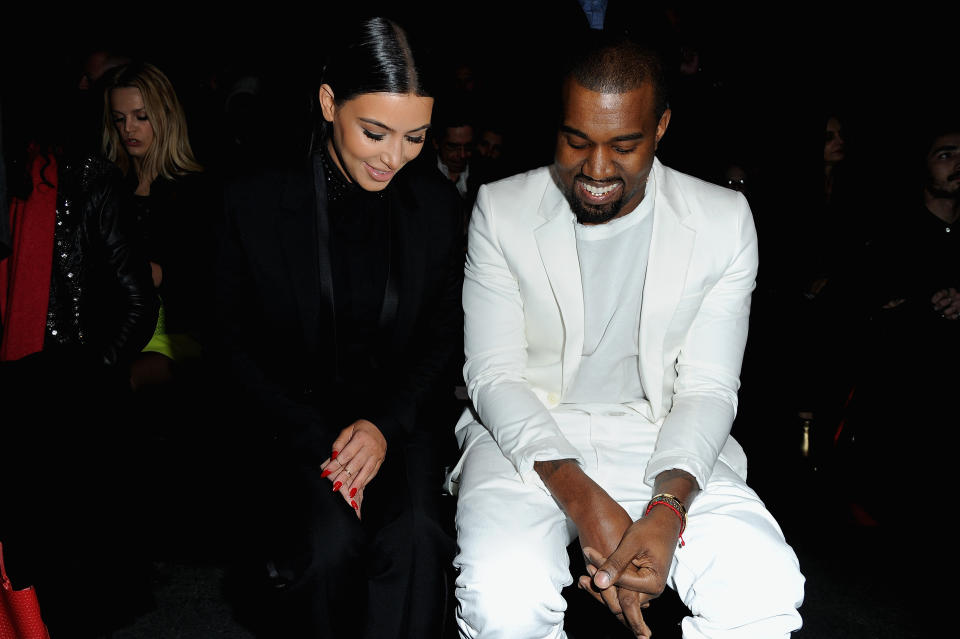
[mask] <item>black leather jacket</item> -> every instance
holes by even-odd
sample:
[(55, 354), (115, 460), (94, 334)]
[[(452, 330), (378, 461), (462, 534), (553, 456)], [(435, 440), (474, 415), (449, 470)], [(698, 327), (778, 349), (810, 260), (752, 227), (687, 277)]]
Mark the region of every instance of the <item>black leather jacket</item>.
[(59, 161), (57, 220), (54, 241), (54, 255), (46, 329), (45, 348), (82, 345), (90, 356), (109, 366), (129, 364), (150, 339), (156, 326), (158, 303), (152, 282), (149, 264), (133, 231), (129, 200), (124, 197), (119, 171), (112, 163), (98, 156), (90, 156), (78, 161), (63, 158)]

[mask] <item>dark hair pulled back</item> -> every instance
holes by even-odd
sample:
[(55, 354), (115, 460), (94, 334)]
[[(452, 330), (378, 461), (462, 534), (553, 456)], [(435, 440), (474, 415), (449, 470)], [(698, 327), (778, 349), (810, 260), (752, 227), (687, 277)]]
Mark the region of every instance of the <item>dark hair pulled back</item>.
[[(428, 70), (420, 61), (428, 59), (413, 44), (404, 29), (391, 19), (378, 16), (355, 21), (343, 33), (338, 43), (329, 54), (320, 79), (320, 84), (328, 84), (333, 92), (335, 102), (338, 106), (358, 96), (373, 93), (389, 93), (412, 94), (423, 97), (433, 97), (434, 93)], [(322, 141), (329, 133), (329, 125), (322, 117), (318, 101), (315, 95), (313, 106), (315, 126), (310, 145), (310, 152), (319, 147)]]
[(324, 68), (321, 81), (332, 88), (336, 102), (340, 104), (360, 95), (371, 93), (410, 93), (424, 97), (434, 96), (427, 82), (428, 75), (426, 69), (416, 61), (424, 56), (417, 56), (405, 30), (392, 20), (382, 17), (374, 17), (360, 21), (347, 32), (344, 43), (332, 51)]

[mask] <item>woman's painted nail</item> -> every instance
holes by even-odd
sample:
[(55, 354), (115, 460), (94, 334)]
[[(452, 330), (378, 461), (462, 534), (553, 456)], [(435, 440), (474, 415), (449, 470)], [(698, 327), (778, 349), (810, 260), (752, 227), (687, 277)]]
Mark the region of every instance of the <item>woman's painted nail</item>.
[(356, 494), (358, 489), (357, 487), (353, 487), (350, 491), (351, 492), (349, 494), (352, 499)]
[(322, 471), (321, 478), (324, 478), (331, 474), (331, 470), (330, 469), (326, 469)]
[(355, 500), (351, 500), (351, 506), (356, 510), (360, 509), (359, 508)]
[(342, 482), (340, 481), (336, 481), (333, 486), (332, 490), (335, 492), (339, 490), (342, 486)]
[(331, 459), (336, 459), (339, 453), (338, 451), (334, 450), (331, 455)]

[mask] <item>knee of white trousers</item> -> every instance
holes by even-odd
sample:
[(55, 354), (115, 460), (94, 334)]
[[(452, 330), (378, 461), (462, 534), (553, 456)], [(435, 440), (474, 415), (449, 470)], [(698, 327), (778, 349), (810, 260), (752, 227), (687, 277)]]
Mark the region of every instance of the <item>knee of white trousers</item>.
[[(533, 556), (538, 553), (509, 552), (501, 549), (470, 560), (462, 551), (455, 562), (460, 571), (456, 581), (457, 621), (462, 636), (471, 638), (496, 639), (526, 639), (562, 637), (566, 602), (560, 593), (563, 587), (572, 583), (565, 548), (561, 548), (564, 557), (556, 557), (554, 562), (539, 561)], [(503, 540), (501, 546), (514, 546), (509, 541)]]
[(457, 622), (462, 636), (472, 639), (554, 639), (563, 636), (563, 623), (566, 601), (555, 591), (549, 593), (543, 588), (517, 586), (522, 580), (518, 579), (499, 583), (476, 584), (456, 588), (458, 601)]
[[(690, 538), (686, 547), (677, 550), (677, 564), (672, 578), (678, 590), (694, 616), (683, 621), (684, 638), (762, 639), (787, 637), (802, 625), (798, 609), (803, 602), (805, 577), (801, 574), (795, 553), (785, 541), (775, 523), (766, 513), (749, 517), (730, 517), (711, 539), (710, 549), (696, 549), (690, 562), (684, 555), (691, 549)], [(708, 553), (710, 557), (695, 557), (699, 553)]]

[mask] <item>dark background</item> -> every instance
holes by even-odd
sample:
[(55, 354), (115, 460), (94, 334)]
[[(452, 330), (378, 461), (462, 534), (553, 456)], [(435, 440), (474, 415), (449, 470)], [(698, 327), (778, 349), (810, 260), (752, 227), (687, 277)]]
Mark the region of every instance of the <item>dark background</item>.
[[(294, 128), (316, 86), (325, 50), (345, 20), (359, 13), (383, 12), (399, 19), (419, 41), (432, 48), (431, 60), (441, 65), (462, 56), (473, 61), (478, 88), (527, 143), (524, 147), (526, 165), (550, 161), (557, 60), (572, 43), (568, 19), (577, 8), (575, 0), (521, 2), (494, 0), (483, 2), (254, 3), (247, 11), (238, 4), (209, 6), (204, 3), (117, 5), (85, 3), (81, 8), (42, 7), (21, 3), (4, 9), (2, 100), (6, 111), (13, 112), (37, 99), (56, 100), (57, 90), (75, 86), (84, 54), (92, 48), (109, 47), (155, 63), (172, 78), (191, 118), (191, 137), (203, 137), (197, 111), (207, 92), (245, 70), (257, 70), (269, 78), (280, 116), (272, 123), (278, 137), (299, 135)], [(784, 167), (818, 151), (822, 135), (821, 113), (827, 104), (840, 104), (851, 117), (848, 128), (863, 156), (874, 159), (887, 180), (898, 147), (924, 116), (924, 110), (952, 99), (956, 92), (955, 50), (957, 9), (922, 7), (887, 12), (802, 3), (758, 7), (734, 3), (714, 3), (709, 7), (670, 3), (655, 5), (674, 18), (678, 38), (699, 48), (703, 79), (712, 86), (712, 142)], [(673, 118), (671, 134), (689, 124), (678, 111)], [(19, 126), (9, 114), (3, 123), (8, 131)], [(672, 137), (669, 133), (663, 151), (668, 153)], [(703, 147), (683, 152), (716, 152)]]
[[(106, 47), (153, 62), (170, 76), (187, 111), (191, 137), (202, 163), (216, 159), (223, 93), (235, 77), (251, 71), (261, 74), (272, 103), (264, 118), (276, 155), (299, 153), (308, 131), (310, 96), (315, 92), (324, 55), (345, 19), (379, 9), (401, 21), (431, 51), (430, 60), (447, 71), (461, 57), (474, 64), (479, 109), (497, 113), (508, 125), (520, 169), (551, 161), (556, 110), (556, 75), (559, 58), (576, 42), (569, 21), (578, 9), (575, 1), (492, 1), (469, 3), (365, 3), (358, 9), (343, 3), (257, 3), (244, 10), (239, 3), (213, 7), (197, 4), (92, 4), (71, 8), (6, 4), (2, 11), (0, 96), (5, 152), (27, 127), (62, 127), (74, 121), (74, 90), (85, 54)], [(666, 163), (709, 180), (726, 159), (746, 160), (768, 187), (769, 198), (760, 216), (762, 266), (776, 260), (777, 246), (764, 231), (776, 225), (787, 229), (806, 210), (822, 183), (823, 123), (828, 110), (844, 113), (850, 160), (858, 165), (866, 215), (884, 217), (893, 209), (877, 204), (917, 190), (909, 175), (911, 144), (932, 113), (957, 108), (957, 10), (909, 3), (889, 12), (804, 3), (758, 6), (717, 2), (708, 7), (670, 3), (661, 6), (677, 23), (676, 39), (699, 49), (702, 64), (695, 83), (677, 83), (673, 118), (659, 155)], [(736, 434), (751, 459), (751, 481), (782, 524), (808, 578), (804, 636), (924, 636), (912, 614), (927, 605), (915, 572), (921, 550), (916, 540), (872, 528), (836, 526), (836, 509), (847, 497), (844, 487), (796, 456), (800, 438), (790, 406), (777, 404), (768, 387), (766, 358), (747, 359)], [(926, 518), (918, 528), (929, 531), (931, 543), (945, 543), (925, 493), (905, 510)], [(763, 330), (750, 333), (754, 354), (770, 349)], [(780, 331), (782, 317), (761, 316), (771, 334)]]

